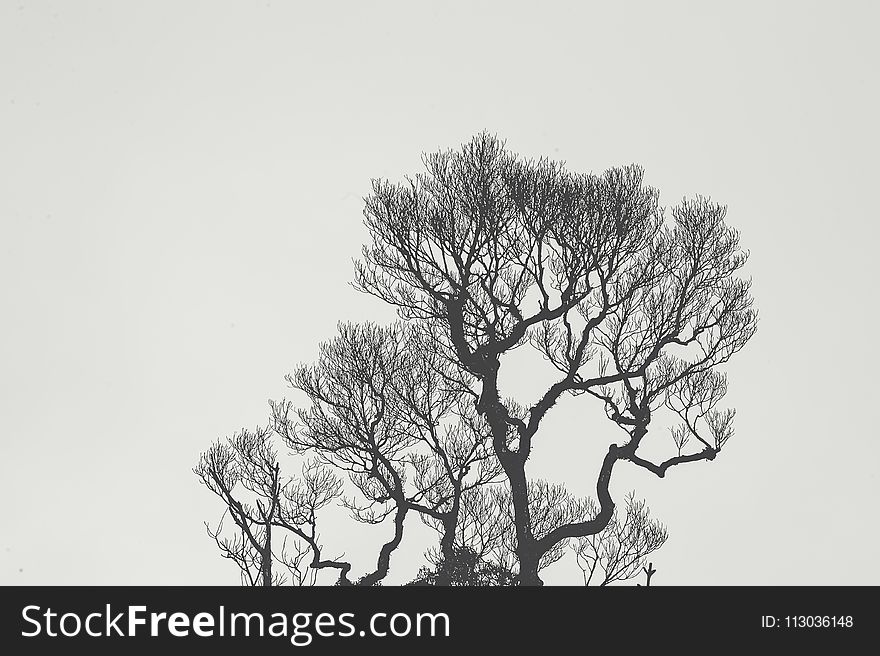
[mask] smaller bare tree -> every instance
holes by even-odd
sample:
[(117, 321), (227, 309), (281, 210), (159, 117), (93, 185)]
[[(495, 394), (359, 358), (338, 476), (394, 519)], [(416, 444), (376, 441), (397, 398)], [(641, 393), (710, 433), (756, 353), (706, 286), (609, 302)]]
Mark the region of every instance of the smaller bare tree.
[[(224, 557), (233, 561), (239, 567), (243, 585), (266, 586), (289, 583), (296, 585), (314, 585), (318, 570), (326, 568), (338, 569), (343, 577), (351, 567), (349, 563), (322, 559), (317, 530), (317, 512), (340, 495), (341, 485), (328, 469), (313, 461), (304, 464), (300, 478), (282, 479), (276, 451), (271, 442), (272, 434), (268, 428), (259, 428), (254, 431), (244, 430), (229, 439), (217, 441), (202, 455), (194, 472), (205, 486), (223, 501), (226, 509), (218, 526), (213, 529), (206, 523), (207, 532), (215, 541)], [(231, 533), (224, 530), (224, 520), (232, 518), (235, 528)], [(280, 548), (273, 542), (275, 529), (283, 532)], [(287, 575), (273, 569), (274, 562), (286, 569)]]

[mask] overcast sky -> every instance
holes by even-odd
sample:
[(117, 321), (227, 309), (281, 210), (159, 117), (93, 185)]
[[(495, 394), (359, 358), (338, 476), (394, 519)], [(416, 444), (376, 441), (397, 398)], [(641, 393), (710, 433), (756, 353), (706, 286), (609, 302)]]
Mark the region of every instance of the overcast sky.
[[(729, 404), (737, 408), (737, 434), (717, 460), (673, 468), (663, 481), (633, 467), (617, 467), (614, 494), (635, 488), (669, 529), (670, 540), (654, 557), (656, 584), (880, 584), (877, 513), (880, 436), (874, 416), (878, 390), (877, 307), (878, 54), (878, 3), (869, 2), (157, 2), (41, 2), (1, 0), (0, 9), (0, 479), (4, 513), (0, 529), (0, 584), (236, 584), (237, 570), (219, 557), (201, 522), (218, 518), (221, 508), (190, 472), (200, 453), (216, 438), (266, 422), (267, 400), (289, 394), (282, 377), (298, 362), (312, 359), (339, 319), (388, 321), (391, 311), (348, 286), (363, 241), (362, 202), (374, 177), (398, 178), (419, 171), (421, 152), (456, 146), (483, 129), (498, 133), (516, 153), (564, 159), (572, 170), (600, 172), (610, 166), (639, 162), (666, 206), (698, 192), (729, 205), (728, 221), (741, 231), (760, 319), (759, 333), (730, 365)], [(599, 455), (620, 433), (593, 417), (602, 410), (581, 397), (556, 407), (528, 470), (586, 495), (593, 490)], [(412, 535), (392, 561), (392, 582), (412, 578), (428, 536), (412, 517)], [(331, 551), (356, 555), (361, 528), (340, 526), (324, 538)], [(507, 384), (528, 403), (540, 371)], [(548, 583), (577, 582), (563, 566), (544, 575)]]

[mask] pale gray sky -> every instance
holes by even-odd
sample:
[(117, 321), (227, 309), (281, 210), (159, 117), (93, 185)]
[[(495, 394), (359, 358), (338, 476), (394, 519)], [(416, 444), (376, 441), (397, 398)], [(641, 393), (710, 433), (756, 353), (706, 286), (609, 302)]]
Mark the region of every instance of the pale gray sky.
[[(398, 177), (419, 170), (421, 151), (456, 146), (484, 128), (497, 133), (517, 153), (563, 159), (574, 170), (599, 172), (612, 165), (639, 162), (667, 205), (699, 192), (729, 205), (728, 219), (742, 232), (761, 320), (758, 334), (728, 368), (738, 432), (717, 461), (674, 468), (664, 480), (620, 466), (613, 488), (618, 495), (634, 486), (669, 528), (670, 540), (654, 558), (657, 584), (880, 584), (877, 513), (880, 436), (871, 414), (878, 392), (876, 330), (878, 130), (878, 5), (872, 2), (133, 2), (1, 1), (0, 16), (0, 488), (5, 506), (0, 538), (0, 584), (235, 584), (236, 569), (220, 559), (201, 524), (221, 510), (189, 470), (213, 439), (267, 420), (267, 399), (285, 395), (283, 376), (299, 361), (312, 359), (339, 319), (388, 319), (389, 309), (347, 286), (364, 234), (360, 211), (372, 177)], [(602, 411), (581, 398), (559, 405), (530, 470), (586, 495), (593, 489), (598, 453), (617, 437), (612, 426), (590, 419)], [(415, 572), (424, 544), (413, 542), (393, 562), (397, 581)], [(341, 528), (325, 542), (354, 556), (352, 537)], [(507, 385), (528, 402), (537, 373)], [(563, 567), (544, 576), (549, 584), (572, 580)]]

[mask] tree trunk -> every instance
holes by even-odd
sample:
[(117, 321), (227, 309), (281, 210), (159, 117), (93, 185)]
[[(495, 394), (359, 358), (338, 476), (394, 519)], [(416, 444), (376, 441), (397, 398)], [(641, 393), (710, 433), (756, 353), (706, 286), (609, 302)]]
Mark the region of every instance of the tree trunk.
[(531, 529), (531, 519), (527, 479), (525, 472), (525, 462), (516, 454), (507, 454), (502, 462), (510, 484), (511, 495), (514, 512), (514, 520), (517, 539), (517, 546), (516, 551), (519, 562), (519, 585), (530, 586), (540, 586), (544, 584), (538, 576), (539, 563), (541, 555), (538, 550), (534, 536)]
[(540, 557), (534, 549), (525, 549), (519, 548), (517, 551), (519, 562), (519, 569), (518, 584), (521, 586), (543, 586), (543, 582), (538, 575)]
[(383, 545), (380, 551), (377, 563), (377, 567), (375, 571), (362, 577), (357, 583), (361, 586), (371, 586), (375, 585), (387, 576), (390, 566), (390, 560), (392, 552), (398, 547), (402, 540), (403, 536), (403, 525), (408, 509), (402, 499), (397, 499), (398, 505), (394, 519), (395, 533), (392, 539)]
[(261, 585), (269, 588), (272, 584), (272, 562), (271, 539), (271, 524), (267, 522), (265, 527), (266, 535), (264, 548), (261, 554)]
[(437, 574), (435, 585), (440, 586), (451, 586), (451, 575), (455, 556), (454, 552), (455, 534), (457, 522), (459, 506), (459, 500), (456, 498), (451, 512), (447, 514), (443, 521), (443, 535), (441, 540), (440, 547), (442, 562)]

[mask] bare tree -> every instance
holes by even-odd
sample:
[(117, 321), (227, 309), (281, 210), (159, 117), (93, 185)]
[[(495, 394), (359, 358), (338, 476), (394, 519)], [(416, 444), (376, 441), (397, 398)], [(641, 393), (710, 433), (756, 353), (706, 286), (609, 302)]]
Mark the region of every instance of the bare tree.
[[(672, 208), (672, 222), (666, 222), (657, 191), (643, 184), (643, 170), (636, 166), (610, 169), (601, 175), (574, 174), (558, 162), (525, 160), (509, 153), (497, 138), (483, 132), (457, 151), (443, 151), (424, 156), (425, 172), (398, 184), (376, 179), (366, 203), (365, 222), (372, 238), (356, 268), (356, 287), (395, 306), (403, 319), (428, 325), (436, 353), (444, 354), (477, 380), (475, 410), (489, 425), (493, 450), (508, 480), (514, 516), (520, 583), (540, 586), (539, 567), (543, 558), (565, 540), (598, 534), (613, 519), (615, 506), (608, 488), (616, 462), (626, 461), (663, 477), (672, 465), (714, 459), (732, 434), (733, 411), (715, 409), (726, 389), (726, 378), (715, 370), (744, 346), (757, 327), (748, 282), (735, 276), (747, 258), (738, 248), (738, 234), (724, 222), (726, 208), (699, 196)], [(596, 476), (598, 512), (589, 518), (559, 516), (557, 524), (538, 535), (535, 530), (526, 465), (546, 414), (564, 394), (589, 395), (599, 400), (608, 418), (626, 434), (622, 444), (611, 443)], [(557, 380), (524, 411), (501, 396), (499, 379), (503, 357), (524, 344), (532, 344), (558, 373)], [(668, 408), (682, 423), (672, 430), (678, 453), (656, 464), (639, 453), (655, 411)], [(684, 450), (690, 439), (700, 444), (698, 450)]]
[[(225, 442), (217, 442), (203, 455), (194, 471), (208, 488), (223, 500), (227, 508), (226, 512), (239, 531), (232, 537), (222, 537), (223, 520), (215, 531), (205, 524), (210, 536), (214, 538), (225, 557), (234, 561), (239, 567), (244, 581), (252, 585), (270, 586), (273, 582), (272, 563), (272, 525), (278, 512), (280, 491), (279, 472), (274, 453), (268, 446), (265, 430), (259, 429), (254, 432), (243, 431)], [(236, 486), (244, 487), (255, 500), (251, 503), (237, 498), (234, 494)]]
[[(656, 191), (644, 185), (639, 167), (612, 169), (600, 176), (571, 174), (560, 163), (519, 159), (492, 135), (480, 134), (461, 149), (425, 156), (426, 172), (400, 185), (376, 180), (364, 214), (373, 239), (356, 271), (356, 287), (396, 306), (403, 321), (390, 327), (341, 323), (337, 337), (321, 345), (317, 364), (299, 366), (287, 380), (310, 400), (307, 407), (297, 408), (288, 400), (272, 403), (272, 427), (219, 442), (203, 455), (195, 473), (224, 502), (235, 533), (208, 529), (224, 555), (238, 564), (246, 583), (267, 585), (284, 579), (299, 585), (313, 582), (319, 569), (337, 570), (340, 584), (351, 584), (349, 562), (323, 559), (317, 533), (317, 510), (339, 498), (357, 521), (376, 525), (390, 518), (394, 532), (380, 548), (374, 569), (356, 580), (361, 585), (379, 584), (388, 574), (393, 553), (403, 540), (405, 518), (413, 512), (440, 533), (439, 549), (429, 553), (432, 583), (443, 585), (470, 580), (505, 580), (508, 572), (521, 585), (541, 584), (540, 571), (560, 559), (572, 540), (587, 582), (630, 579), (665, 538), (665, 529), (648, 518), (644, 503), (627, 498), (626, 517), (620, 521), (608, 488), (615, 463), (624, 460), (662, 477), (674, 465), (715, 458), (732, 435), (733, 409), (718, 409), (728, 384), (719, 369), (754, 334), (756, 323), (748, 282), (735, 277), (745, 261), (736, 232), (724, 224), (725, 209), (702, 198), (683, 201), (665, 222)], [(575, 499), (561, 486), (528, 479), (525, 467), (545, 416), (564, 394), (598, 399), (608, 419), (626, 434), (622, 444), (611, 444), (597, 471), (596, 501)], [(557, 380), (528, 407), (500, 395), (501, 362), (513, 349), (529, 344), (557, 371)], [(674, 455), (655, 463), (640, 452), (652, 422), (664, 414), (673, 418)], [(271, 437), (275, 434), (296, 454), (309, 458), (299, 479), (282, 477)], [(345, 497), (333, 470), (345, 473), (355, 493)], [(287, 568), (287, 576), (273, 570), (273, 563)]]
[[(298, 479), (282, 478), (270, 429), (259, 428), (255, 431), (243, 431), (229, 439), (215, 442), (209, 450), (202, 454), (194, 471), (204, 485), (223, 501), (226, 509), (218, 527), (213, 529), (206, 523), (207, 531), (217, 544), (223, 556), (238, 564), (244, 584), (268, 586), (289, 582), (294, 585), (313, 585), (317, 571), (326, 568), (339, 570), (341, 579), (345, 580), (351, 565), (345, 562), (322, 559), (317, 530), (317, 513), (340, 495), (340, 484), (330, 471), (313, 461), (305, 464)], [(223, 522), (227, 517), (231, 518), (236, 529), (230, 534), (224, 532)], [(275, 529), (283, 531), (281, 545), (272, 540)], [(273, 562), (287, 569), (287, 574), (273, 570)]]

